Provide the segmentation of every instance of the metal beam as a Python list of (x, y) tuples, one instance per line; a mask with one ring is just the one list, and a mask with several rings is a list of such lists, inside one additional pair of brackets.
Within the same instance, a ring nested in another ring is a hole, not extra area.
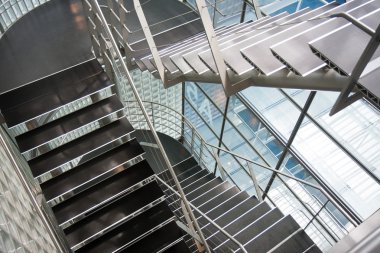
[(230, 85), (229, 74), (227, 71), (227, 67), (224, 60), (219, 47), (216, 34), (213, 28), (213, 24), (205, 0), (196, 0), (196, 3), (199, 13), (201, 19), (204, 27), (206, 36), (208, 40), (211, 52), (212, 52), (213, 58), (215, 62), (218, 73), (219, 79), (223, 85), (227, 95), (228, 94), (229, 86)]
[[(278, 161), (275, 168), (276, 171), (279, 171), (282, 164), (285, 158), (288, 153), (288, 151), (294, 140), (306, 115), (306, 113), (310, 107), (313, 100), (316, 94), (316, 91), (312, 91), (309, 95), (307, 100), (294, 127), (292, 132), (281, 155), (281, 156)], [(267, 195), (277, 175), (277, 173), (272, 173), (272, 175), (263, 194), (263, 199), (265, 199), (266, 195)]]
[(330, 116), (331, 116), (363, 97), (363, 93), (357, 92), (350, 96), (350, 94), (354, 89), (361, 75), (369, 62), (376, 51), (380, 43), (380, 24), (377, 28), (375, 32), (369, 27), (365, 24), (357, 19), (346, 13), (337, 13), (331, 16), (334, 17), (341, 17), (347, 20), (360, 29), (369, 35), (371, 38), (365, 49), (359, 59), (355, 66), (349, 79), (342, 90), (333, 107), (330, 112)]
[[(319, 70), (305, 77), (290, 73), (285, 69), (269, 76), (262, 75), (256, 71), (247, 72), (246, 74), (238, 76), (228, 69), (230, 82), (234, 85), (230, 85), (227, 96), (233, 95), (242, 90), (251, 86), (264, 87), (298, 89), (311, 90), (334, 91), (341, 91), (347, 83), (349, 77), (341, 76), (333, 70), (326, 71), (324, 70)], [(184, 79), (190, 81), (195, 82), (220, 83), (220, 76), (209, 71), (200, 75), (192, 72), (184, 75)]]

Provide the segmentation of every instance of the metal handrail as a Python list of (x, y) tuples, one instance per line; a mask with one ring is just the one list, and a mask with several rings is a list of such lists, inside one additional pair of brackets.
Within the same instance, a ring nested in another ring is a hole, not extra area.
[[(7, 143), (0, 131), (0, 147), (1, 145), (9, 158), (17, 175), (20, 180), (23, 187), (32, 203), (33, 207), (36, 211), (47, 231), (57, 249), (61, 252), (69, 252), (69, 246), (64, 242), (66, 242), (58, 227), (56, 223), (54, 226), (53, 222), (54, 218), (50, 217), (47, 217), (50, 210), (46, 210), (47, 205), (46, 202), (39, 192), (35, 193), (31, 187), (33, 184), (33, 179), (28, 179), (24, 173), (24, 169), (20, 167), (19, 163), (17, 162), (18, 158), (14, 156), (12, 152), (8, 146), (14, 143)], [(5, 129), (3, 133), (6, 133)]]
[[(203, 244), (207, 251), (211, 253), (211, 251), (201, 230), (195, 216), (192, 211), (188, 201), (176, 175), (168, 157), (158, 136), (141, 99), (136, 87), (135, 86), (125, 62), (124, 61), (120, 51), (118, 50), (118, 46), (116, 42), (105, 18), (101, 9), (101, 8), (96, 0), (92, 0), (93, 5), (96, 9), (92, 9), (98, 17), (99, 17), (104, 30), (106, 33), (109, 41), (116, 55), (116, 58), (120, 59), (119, 63), (120, 63), (122, 70), (126, 76), (129, 83), (131, 89), (148, 125), (151, 132), (162, 155), (164, 159), (165, 164), (171, 175), (173, 179), (186, 209), (183, 211), (187, 211), (201, 239)], [(113, 55), (111, 52), (111, 60), (115, 60)], [(87, 4), (88, 4), (88, 0), (84, 0)], [(89, 7), (92, 7), (91, 3)]]
[[(196, 129), (186, 117), (180, 113), (173, 109), (165, 105), (160, 104), (155, 102), (147, 101), (142, 101), (145, 103), (151, 104), (152, 114), (153, 119), (153, 112), (155, 108), (154, 105), (163, 107), (176, 114), (180, 117), (182, 122), (188, 126), (192, 132), (192, 134), (195, 134), (202, 144), (205, 145), (207, 151), (216, 159), (214, 153), (208, 149), (216, 149), (229, 154), (235, 158), (239, 158), (245, 160), (247, 164), (251, 163), (261, 167), (262, 168), (277, 174), (288, 178), (296, 181), (301, 184), (301, 188), (305, 186), (303, 185), (307, 185), (320, 191), (344, 216), (355, 226), (357, 226), (353, 219), (342, 210), (337, 203), (334, 202), (324, 189), (316, 185), (295, 177), (287, 174), (283, 172), (275, 170), (271, 167), (267, 166), (235, 153), (220, 147), (207, 143), (201, 136)], [(257, 192), (260, 187), (255, 184), (254, 177), (252, 180)], [(221, 175), (226, 172), (224, 168), (217, 166), (221, 171)], [(133, 103), (136, 101), (123, 101), (129, 103)], [(288, 185), (284, 183), (287, 188), (289, 189)], [(169, 115), (174, 115), (169, 113)]]
[[(239, 247), (243, 252), (248, 253), (244, 246), (231, 235), (221, 227), (217, 224), (210, 218), (191, 203), (189, 201), (189, 205), (195, 210), (203, 217), (214, 226), (221, 232), (226, 236), (232, 241), (239, 246)], [(160, 178), (156, 175), (155, 176), (156, 180), (158, 180), (163, 184), (170, 190), (179, 197), (180, 197), (180, 194), (165, 182)]]

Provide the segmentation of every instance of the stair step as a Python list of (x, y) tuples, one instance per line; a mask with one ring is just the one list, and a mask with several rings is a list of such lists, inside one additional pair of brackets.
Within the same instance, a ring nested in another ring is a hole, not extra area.
[(241, 227), (236, 227), (239, 225), (232, 224), (226, 228), (229, 232), (233, 233), (234, 237), (240, 242), (245, 243), (247, 242), (285, 216), (283, 215), (277, 208), (269, 211), (266, 210), (261, 212), (254, 211), (248, 215), (254, 217), (251, 219), (247, 219), (247, 223), (243, 223), (244, 218), (238, 222)]
[(185, 188), (196, 182), (200, 179), (202, 178), (202, 182), (204, 180), (210, 181), (215, 178), (215, 176), (211, 174), (206, 170), (202, 169), (198, 166), (196, 167), (194, 167), (190, 172), (189, 170), (189, 175), (185, 175), (187, 176), (186, 178), (182, 177), (181, 178), (181, 185), (184, 189)]
[(301, 253), (309, 249), (314, 243), (309, 237), (309, 236), (302, 230), (297, 232), (297, 233), (287, 240), (286, 240), (279, 246), (272, 252), (274, 253)]
[(185, 188), (184, 187), (184, 191), (188, 197), (191, 196), (193, 196), (198, 193), (203, 192), (206, 190), (208, 190), (214, 187), (222, 181), (221, 179), (216, 179), (215, 177), (211, 180), (210, 180), (207, 178), (203, 177), (198, 180), (197, 180), (192, 184), (191, 184)]
[(197, 166), (195, 166), (180, 174), (176, 174), (178, 179), (181, 181), (181, 186), (183, 182), (194, 175), (203, 170), (201, 167), (196, 165)]
[(315, 245), (313, 246), (312, 246), (307, 250), (303, 253), (322, 253), (322, 251)]
[(218, 207), (211, 211), (207, 213), (208, 216), (214, 220), (230, 211), (238, 205), (243, 203), (243, 202), (247, 201), (247, 205), (253, 205), (252, 201), (255, 201), (249, 197), (245, 192), (241, 192), (237, 195), (236, 195)]
[[(229, 183), (227, 182), (223, 182), (218, 185), (210, 190), (198, 195), (195, 199), (189, 199), (187, 196), (187, 198), (193, 205), (197, 207), (201, 204), (202, 204), (215, 197), (226, 190), (231, 187)], [(181, 200), (179, 198), (174, 201), (177, 203), (172, 203), (170, 204), (174, 207), (178, 207), (176, 208), (179, 209), (180, 203)]]
[[(141, 178), (144, 176), (150, 174), (151, 170), (149, 167), (143, 167), (147, 164), (142, 163), (137, 165), (114, 176), (101, 183), (96, 185), (53, 207), (52, 209), (56, 217), (57, 221), (62, 228), (66, 228), (76, 222), (84, 218), (93, 212), (97, 208), (126, 194), (130, 194), (153, 181), (152, 177)], [(139, 175), (140, 172), (143, 175)]]
[(255, 252), (260, 251), (265, 252), (270, 250), (287, 237), (294, 232), (299, 229), (299, 226), (294, 220), (291, 216), (286, 216), (280, 220), (264, 231), (249, 242), (249, 243), (245, 244), (245, 248), (246, 248), (248, 252)]
[(174, 172), (175, 170), (176, 175), (179, 175), (184, 172), (198, 165), (197, 161), (192, 157), (190, 157), (185, 160), (181, 162), (174, 166), (173, 165)]
[(40, 183), (46, 181), (54, 176), (56, 176), (101, 154), (116, 146), (131, 140), (134, 130), (127, 119), (123, 118), (119, 120), (79, 138), (68, 143), (60, 147), (31, 160), (28, 162), (34, 177), (38, 179)]
[[(75, 83), (68, 83), (65, 85), (58, 85), (55, 90), (49, 90), (44, 93), (36, 94), (36, 96), (13, 107), (2, 111), (8, 127), (12, 128), (22, 123), (27, 124), (29, 130), (33, 129), (41, 125), (41, 122), (38, 122), (40, 118), (76, 101), (77, 102), (85, 98), (91, 98), (92, 102), (101, 100), (101, 99), (111, 95), (111, 91), (106, 91), (110, 94), (106, 96), (103, 95), (99, 97), (98, 92), (104, 92), (113, 85), (108, 79), (107, 75), (104, 72)], [(37, 89), (38, 93), (42, 91)]]
[[(218, 217), (215, 221), (221, 227), (225, 228), (234, 223), (244, 223), (239, 221), (242, 219), (246, 218), (247, 221), (260, 217), (270, 210), (269, 206), (264, 202), (258, 205), (256, 201), (254, 201), (250, 198), (239, 204), (234, 208), (230, 209), (226, 209), (226, 212), (222, 216)], [(221, 235), (217, 230), (209, 226), (209, 231), (214, 233), (208, 234), (207, 238), (213, 241)], [(232, 232), (235, 227), (231, 227)]]
[(233, 186), (219, 195), (213, 199), (203, 204), (198, 207), (201, 211), (205, 213), (212, 210), (227, 201), (231, 198), (239, 193), (240, 191), (237, 187)]
[(126, 246), (127, 245), (131, 244), (138, 239), (143, 237), (156, 227), (174, 217), (167, 205), (163, 202), (149, 209), (137, 216), (115, 229), (111, 231), (97, 240), (85, 246), (77, 251), (79, 253), (83, 252), (90, 253), (102, 253), (113, 252)]
[[(41, 184), (41, 188), (45, 196), (46, 200), (52, 204), (56, 204), (63, 201), (112, 176), (134, 166), (145, 168), (150, 166), (146, 162), (142, 162), (143, 158), (143, 150), (136, 140), (133, 140), (105, 153), (94, 159), (77, 167)], [(141, 175), (146, 175), (142, 170)], [(149, 176), (154, 172), (150, 171)]]
[(190, 192), (187, 191), (187, 188), (185, 189), (184, 190), (187, 195), (186, 195), (188, 200), (191, 201), (199, 197), (204, 194), (213, 189), (223, 182), (223, 180), (219, 178), (214, 178), (214, 179), (210, 181), (205, 184), (198, 187), (194, 190)]
[(86, 79), (104, 72), (104, 71), (100, 64), (94, 59), (83, 63), (67, 69), (58, 73), (39, 80), (33, 82), (17, 89), (11, 90), (5, 93), (0, 95), (0, 110), (8, 110), (14, 107), (18, 106), (22, 104), (26, 101), (28, 101), (40, 96), (44, 92), (51, 91), (55, 91), (59, 87), (64, 87), (73, 83)]
[(174, 245), (168, 249), (162, 252), (169, 253), (189, 253), (193, 251), (190, 251), (186, 244), (182, 239), (181, 241)]
[[(186, 180), (189, 176), (190, 175), (192, 175), (192, 173), (196, 173), (202, 170), (199, 166), (195, 166), (197, 167), (193, 167), (180, 174), (176, 174), (176, 175), (178, 179), (181, 183), (182, 186), (182, 181)], [(164, 172), (160, 174), (160, 178), (164, 179), (170, 185), (174, 186), (175, 184), (173, 179), (172, 178), (171, 174), (167, 171)]]
[[(131, 219), (138, 214), (156, 204), (160, 203), (164, 200), (162, 192), (155, 182), (152, 182), (127, 195), (126, 195), (101, 209), (96, 211), (80, 221), (65, 229), (66, 238), (72, 250), (76, 250), (96, 239), (107, 232)], [(68, 213), (72, 213), (69, 209)], [(56, 219), (60, 219), (58, 215)]]
[(15, 138), (21, 153), (29, 153), (36, 149), (41, 154), (51, 150), (56, 147), (68, 142), (72, 139), (79, 136), (69, 136), (67, 135), (75, 130), (77, 135), (79, 130), (83, 128), (81, 135), (86, 134), (86, 132), (96, 127), (97, 128), (101, 127), (123, 116), (123, 105), (116, 96), (112, 96), (101, 101), (86, 107), (73, 113), (61, 118), (44, 125), (38, 128), (20, 135)]
[(131, 252), (136, 253), (159, 252), (162, 250), (166, 250), (165, 247), (168, 246), (179, 239), (183, 236), (180, 229), (179, 229), (174, 221), (173, 221), (159, 229), (140, 240), (129, 247), (120, 252), (130, 253)]
[[(248, 203), (244, 205), (249, 205), (249, 209), (251, 209), (251, 205), (250, 198), (244, 193), (246, 192), (241, 192), (219, 206), (213, 210), (205, 214), (216, 223), (222, 227), (226, 225), (237, 217), (231, 217), (227, 215), (236, 208), (240, 208), (240, 206), (246, 202)], [(197, 220), (203, 229), (207, 227), (206, 238), (211, 236), (218, 231), (216, 227), (210, 224), (205, 218), (202, 217)], [(246, 210), (243, 208), (242, 213)], [(223, 217), (226, 216), (227, 218)]]
[(216, 187), (202, 195), (201, 195), (195, 199), (194, 199), (191, 201), (193, 205), (197, 206), (197, 207), (203, 204), (212, 199), (231, 187), (230, 183), (226, 182), (223, 182)]

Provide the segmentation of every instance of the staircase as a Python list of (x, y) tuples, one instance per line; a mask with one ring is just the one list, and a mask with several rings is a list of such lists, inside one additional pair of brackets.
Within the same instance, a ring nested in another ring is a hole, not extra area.
[[(321, 252), (319, 249), (304, 231), (294, 220), (290, 215), (284, 216), (278, 208), (271, 208), (267, 202), (259, 202), (255, 196), (250, 197), (246, 192), (240, 190), (235, 186), (200, 167), (188, 151), (179, 142), (164, 134), (159, 134), (162, 143), (172, 164), (177, 164), (173, 167), (188, 200), (203, 213), (205, 214), (243, 245), (248, 252), (281, 252), (285, 253), (292, 252)], [(194, 209), (194, 213), (210, 247), (215, 252), (242, 252), (241, 249), (198, 212)], [(160, 184), (166, 196), (170, 208), (179, 219), (184, 221), (185, 219), (180, 208), (180, 199), (175, 197), (172, 191), (162, 184)], [(152, 165), (154, 170), (161, 179), (170, 178), (169, 171), (160, 171), (159, 165)], [(148, 162), (155, 154), (154, 147), (148, 145), (144, 146)], [(138, 139), (146, 143), (150, 139), (146, 137), (148, 133), (138, 133)], [(176, 188), (173, 181), (169, 182), (170, 187)]]
[[(224, 84), (226, 92), (230, 95), (242, 90), (251, 85), (257, 85), (267, 87), (273, 87), (341, 91), (347, 78), (351, 76), (355, 66), (371, 38), (369, 35), (343, 18), (332, 18), (331, 16), (338, 13), (346, 13), (357, 19), (374, 31), (378, 28), (380, 17), (380, 2), (376, 0), (353, 0), (341, 5), (333, 2), (314, 10), (304, 9), (292, 14), (282, 13), (273, 17), (267, 17), (254, 21), (219, 28), (215, 30), (219, 51), (213, 53), (220, 54), (225, 63), (229, 83)], [(142, 71), (147, 70), (162, 78), (163, 72), (159, 69), (165, 69), (166, 81), (163, 82), (169, 86), (182, 81), (192, 81), (221, 83), (221, 78), (206, 36), (205, 32), (201, 32), (186, 39), (165, 48), (160, 48), (156, 57), (149, 55), (136, 60), (137, 65)], [(360, 77), (356, 86), (368, 100), (379, 107), (380, 90), (377, 84), (377, 80), (380, 75), (380, 66), (379, 62), (380, 50), (378, 47), (374, 54)]]
[(28, 163), (34, 177), (40, 184), (43, 193), (55, 216), (57, 222), (64, 233), (68, 244), (72, 252), (190, 252), (183, 239), (184, 235), (175, 222), (175, 218), (165, 201), (166, 197), (154, 179), (154, 172), (145, 159), (144, 151), (136, 140), (134, 129), (125, 117), (122, 103), (113, 93), (113, 86), (97, 61), (92, 60), (79, 65), (16, 90), (1, 95), (3, 113), (9, 132), (13, 133), (20, 151)]

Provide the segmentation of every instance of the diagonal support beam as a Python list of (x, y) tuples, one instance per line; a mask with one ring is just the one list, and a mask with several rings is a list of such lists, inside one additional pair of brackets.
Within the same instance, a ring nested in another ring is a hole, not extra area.
[(165, 68), (163, 64), (156, 45), (153, 36), (151, 32), (147, 21), (141, 5), (139, 0), (134, 0), (133, 2), (136, 13), (141, 25), (144, 34), (149, 47), (151, 52), (158, 72), (160, 77), (164, 84), (167, 82), (167, 77)]
[(371, 36), (370, 40), (355, 66), (349, 79), (345, 86), (341, 92), (334, 105), (330, 112), (330, 117), (356, 101), (363, 97), (363, 93), (357, 92), (350, 96), (350, 93), (353, 92), (356, 85), (360, 77), (376, 51), (380, 43), (380, 24), (377, 28), (376, 31), (374, 31), (366, 25), (360, 21), (348, 14), (344, 13), (339, 13), (331, 16), (332, 17), (341, 17), (349, 21), (354, 25)]
[(219, 47), (216, 34), (214, 30), (212, 21), (205, 0), (196, 0), (196, 3), (200, 17), (202, 21), (205, 31), (206, 35), (216, 66), (220, 80), (223, 85), (225, 92), (228, 97), (230, 94), (229, 90), (230, 84), (230, 80), (226, 65)]

